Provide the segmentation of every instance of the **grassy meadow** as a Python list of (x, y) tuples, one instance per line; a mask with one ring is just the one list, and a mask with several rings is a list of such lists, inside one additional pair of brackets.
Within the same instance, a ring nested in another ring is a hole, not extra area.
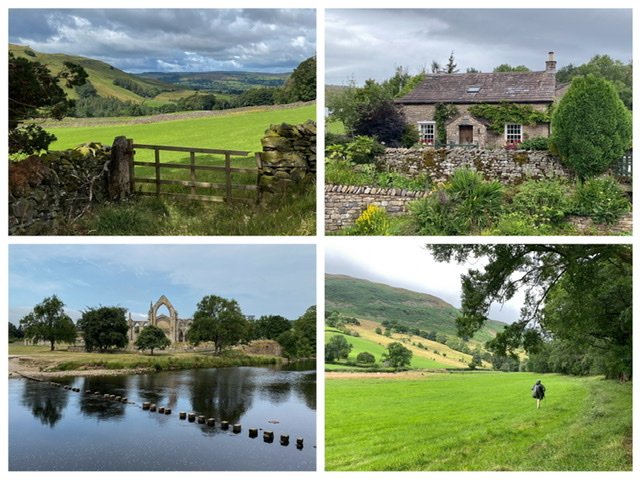
[[(572, 377), (550, 374), (478, 372), (474, 373), (406, 375), (389, 378), (364, 375), (360, 378), (340, 378), (339, 374), (330, 374), (326, 381), (325, 453), (327, 470), (383, 471), (464, 470), (489, 471), (598, 471), (631, 470), (632, 385), (603, 380), (599, 377)], [(538, 377), (547, 386), (547, 397), (538, 411), (529, 390)]]
[[(255, 191), (234, 189), (234, 196), (246, 201), (227, 204), (209, 204), (201, 202), (176, 200), (171, 198), (140, 197), (124, 203), (97, 207), (74, 224), (57, 234), (104, 235), (315, 235), (315, 192), (311, 190), (274, 199), (261, 205), (255, 205)], [(260, 141), (269, 125), (284, 123), (299, 124), (315, 117), (315, 104), (293, 107), (256, 107), (250, 110), (230, 111), (208, 117), (191, 118), (188, 113), (182, 116), (166, 116), (181, 119), (146, 123), (144, 119), (123, 119), (123, 124), (113, 124), (57, 128), (46, 126), (59, 139), (51, 146), (51, 150), (61, 150), (92, 142), (111, 145), (115, 137), (122, 135), (133, 139), (134, 143), (246, 151), (250, 155), (232, 157), (231, 166), (239, 168), (256, 168), (254, 152), (262, 150)], [(185, 164), (190, 161), (188, 153), (160, 151), (160, 161)], [(196, 165), (224, 166), (224, 156), (196, 154)], [(256, 185), (256, 173), (233, 172), (232, 183), (242, 185)], [(161, 169), (161, 178), (189, 180), (190, 172), (186, 169)], [(197, 171), (196, 181), (224, 183), (224, 173)], [(153, 150), (136, 149), (136, 161), (153, 161)], [(136, 166), (135, 176), (154, 178), (154, 167)], [(190, 193), (189, 187), (164, 185), (162, 192)], [(195, 193), (221, 195), (223, 188), (198, 188)], [(148, 192), (154, 185), (144, 184), (138, 189)]]

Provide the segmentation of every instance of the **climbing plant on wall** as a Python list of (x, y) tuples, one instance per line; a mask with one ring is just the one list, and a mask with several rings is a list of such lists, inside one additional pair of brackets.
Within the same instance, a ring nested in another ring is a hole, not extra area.
[(521, 105), (510, 103), (502, 103), (500, 104), (480, 104), (469, 107), (468, 111), (475, 117), (486, 119), (490, 122), (489, 129), (495, 133), (502, 134), (506, 123), (510, 123), (526, 125), (533, 125), (541, 123), (550, 123), (550, 113), (547, 111), (539, 111), (528, 105)]
[(446, 131), (446, 123), (451, 119), (458, 114), (458, 110), (455, 105), (449, 104), (437, 103), (435, 109), (435, 117), (437, 136), (437, 142), (440, 144), (446, 144), (447, 140)]

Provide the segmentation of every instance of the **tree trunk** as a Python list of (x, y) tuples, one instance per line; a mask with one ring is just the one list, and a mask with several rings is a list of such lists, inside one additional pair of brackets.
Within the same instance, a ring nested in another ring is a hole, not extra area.
[(50, 351), (54, 351), (55, 347), (55, 340), (50, 340), (50, 344), (51, 346)]
[(153, 356), (153, 350), (155, 349), (151, 348), (151, 356)]

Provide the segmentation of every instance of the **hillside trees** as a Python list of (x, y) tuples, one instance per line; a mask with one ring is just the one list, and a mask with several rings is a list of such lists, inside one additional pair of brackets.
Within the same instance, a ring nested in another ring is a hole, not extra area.
[(55, 344), (61, 342), (74, 343), (76, 338), (76, 329), (74, 324), (70, 317), (64, 312), (64, 303), (55, 295), (44, 299), (41, 303), (37, 304), (30, 313), (21, 319), (20, 324), (23, 329), (25, 338), (35, 343), (41, 341), (49, 342), (51, 351), (55, 350)]
[(17, 328), (12, 322), (8, 322), (8, 338), (10, 343), (17, 340), (24, 338), (24, 332), (20, 324)]
[(550, 341), (562, 341), (574, 354), (589, 355), (596, 371), (610, 378), (631, 378), (632, 290), (632, 254), (630, 245), (512, 245), (433, 245), (429, 247), (437, 261), (446, 262), (453, 260), (463, 262), (470, 258), (485, 258), (488, 264), (482, 269), (471, 268), (462, 277), (462, 312), (456, 321), (460, 335), (472, 335), (485, 324), (491, 303), (504, 303), (520, 291), (526, 292), (520, 319), (508, 326), (486, 345), (498, 356), (515, 356), (516, 350), (521, 348), (530, 353), (536, 354)]
[(125, 315), (126, 310), (121, 307), (99, 307), (97, 308), (90, 308), (82, 313), (82, 317), (78, 320), (77, 325), (82, 334), (85, 344), (85, 351), (91, 351), (96, 349), (102, 352), (115, 348), (124, 348), (128, 343), (128, 326)]
[(238, 343), (245, 338), (249, 330), (249, 325), (236, 300), (230, 300), (214, 295), (204, 296), (198, 304), (196, 311), (193, 316), (193, 324), (187, 335), (189, 342), (197, 345), (202, 342), (213, 341), (215, 354), (221, 354), (224, 348)]
[(574, 78), (568, 91), (561, 99), (553, 113), (551, 123), (553, 133), (551, 138), (552, 144), (563, 161), (582, 179), (601, 174), (615, 161), (621, 158), (630, 147), (632, 132), (630, 111), (626, 108), (612, 84), (608, 80), (591, 75)]
[(347, 359), (353, 347), (346, 339), (343, 335), (334, 335), (325, 345), (325, 361), (329, 362), (333, 362), (337, 360), (343, 359)]
[(410, 365), (413, 353), (399, 342), (393, 342), (387, 345), (387, 352), (383, 353), (382, 359), (385, 364), (394, 368), (401, 368)]
[(83, 68), (70, 62), (64, 62), (64, 68), (57, 74), (53, 76), (46, 66), (38, 62), (32, 62), (23, 58), (15, 57), (13, 53), (9, 51), (9, 94), (8, 101), (9, 123), (9, 153), (16, 153), (20, 152), (30, 154), (45, 150), (55, 140), (55, 136), (47, 132), (38, 125), (26, 123), (30, 118), (48, 118), (61, 119), (69, 113), (73, 107), (73, 101), (69, 99), (59, 83), (64, 83), (66, 87), (71, 88), (85, 83), (87, 75)]

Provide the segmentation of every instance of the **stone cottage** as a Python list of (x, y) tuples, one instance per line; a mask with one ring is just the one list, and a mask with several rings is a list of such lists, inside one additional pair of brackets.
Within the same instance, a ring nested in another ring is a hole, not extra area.
[(538, 122), (534, 124), (506, 123), (496, 133), (496, 128), (491, 129), (488, 120), (470, 112), (473, 106), (509, 104), (527, 106), (539, 112), (547, 112), (550, 105), (566, 91), (567, 85), (557, 85), (556, 80), (556, 61), (553, 52), (549, 52), (545, 70), (533, 72), (514, 72), (443, 74), (427, 75), (423, 82), (408, 94), (396, 100), (402, 107), (408, 122), (417, 126), (422, 144), (435, 146), (437, 139), (436, 110), (439, 105), (451, 106), (452, 115), (445, 120), (447, 144), (476, 145), (480, 148), (493, 148), (518, 143), (532, 137), (549, 137), (550, 127), (548, 122)]

